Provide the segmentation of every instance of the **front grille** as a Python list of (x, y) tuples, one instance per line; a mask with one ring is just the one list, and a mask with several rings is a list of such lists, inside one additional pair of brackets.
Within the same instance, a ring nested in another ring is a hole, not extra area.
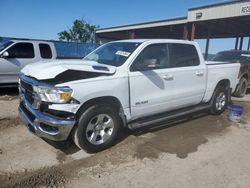
[(22, 80), (21, 79), (20, 84), (21, 93), (24, 94), (25, 99), (31, 104), (33, 104), (34, 100), (33, 88), (32, 85)]

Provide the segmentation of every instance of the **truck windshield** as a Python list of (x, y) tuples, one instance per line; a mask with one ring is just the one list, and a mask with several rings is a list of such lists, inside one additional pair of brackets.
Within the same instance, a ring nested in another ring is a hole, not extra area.
[(8, 41), (4, 42), (0, 42), (0, 51), (1, 51), (13, 43), (12, 41)]
[(102, 46), (91, 53), (84, 58), (84, 60), (88, 60), (95, 61), (101, 64), (103, 64), (115, 66), (117, 67), (122, 65), (141, 43), (135, 42), (111, 42), (113, 43), (108, 43)]
[(238, 62), (244, 62), (248, 60), (249, 60), (249, 58), (250, 54), (248, 53), (239, 52), (229, 51), (223, 51), (225, 52), (220, 52), (216, 54), (214, 58), (211, 60), (216, 61), (221, 61)]

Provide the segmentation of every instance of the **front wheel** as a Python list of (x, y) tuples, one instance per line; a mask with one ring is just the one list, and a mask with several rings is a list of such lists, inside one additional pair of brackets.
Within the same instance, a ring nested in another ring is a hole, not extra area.
[(74, 131), (73, 135), (73, 139), (76, 145), (80, 148), (90, 153), (98, 152), (110, 147), (115, 144), (117, 138), (120, 131), (121, 124), (121, 120), (119, 116), (117, 111), (108, 104), (98, 104), (90, 107), (80, 116), (78, 124)]
[(224, 112), (228, 104), (228, 90), (224, 87), (220, 87), (216, 88), (212, 101), (211, 112), (211, 113), (215, 115), (218, 115)]

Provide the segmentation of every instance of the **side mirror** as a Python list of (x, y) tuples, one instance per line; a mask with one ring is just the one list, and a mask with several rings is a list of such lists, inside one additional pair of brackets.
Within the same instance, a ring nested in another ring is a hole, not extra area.
[(136, 62), (134, 62), (134, 64), (132, 66), (132, 70), (135, 71), (145, 71), (154, 69), (159, 67), (159, 65), (157, 63), (157, 59), (142, 59), (144, 60), (140, 60)]
[(153, 69), (158, 67), (160, 65), (157, 65), (157, 59), (144, 59), (143, 62), (144, 66), (148, 68), (149, 69)]
[(4, 58), (8, 58), (9, 57), (9, 53), (6, 51), (2, 53), (0, 57)]

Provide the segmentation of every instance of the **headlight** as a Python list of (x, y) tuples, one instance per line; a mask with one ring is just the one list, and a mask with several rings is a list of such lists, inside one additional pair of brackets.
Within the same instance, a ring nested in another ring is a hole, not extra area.
[(43, 86), (33, 86), (34, 91), (36, 92), (41, 101), (47, 102), (60, 103), (65, 103), (69, 101), (71, 99), (72, 89), (71, 89), (68, 87), (60, 87), (56, 88)]

